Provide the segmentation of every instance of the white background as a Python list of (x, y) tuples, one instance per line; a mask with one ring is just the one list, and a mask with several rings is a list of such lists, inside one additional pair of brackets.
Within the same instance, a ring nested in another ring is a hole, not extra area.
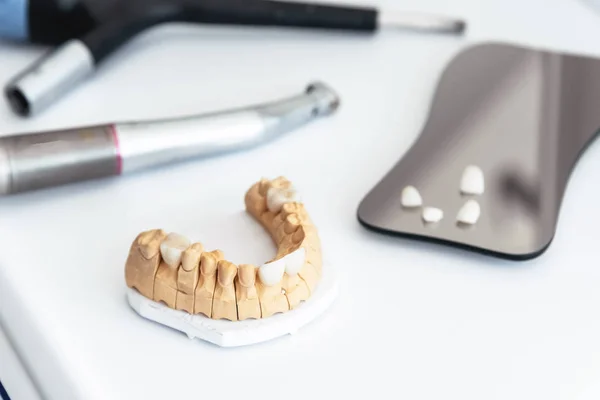
[[(600, 277), (598, 254), (600, 210), (600, 144), (593, 145), (575, 170), (564, 202), (556, 239), (544, 257), (523, 264), (501, 261), (446, 248), (385, 237), (365, 230), (356, 220), (356, 210), (363, 197), (405, 152), (419, 133), (440, 72), (457, 52), (475, 42), (498, 41), (600, 56), (600, 17), (578, 0), (465, 0), (391, 1), (375, 3), (403, 9), (459, 15), (470, 23), (466, 39), (390, 31), (371, 38), (332, 34), (264, 29), (200, 28), (177, 26), (158, 28), (136, 39), (103, 65), (95, 77), (42, 115), (27, 121), (12, 115), (5, 104), (0, 105), (0, 131), (5, 134), (93, 123), (189, 114), (239, 106), (295, 94), (313, 79), (323, 80), (339, 91), (343, 104), (337, 114), (250, 152), (193, 162), (123, 178), (90, 183), (0, 200), (0, 305), (16, 347), (49, 399), (171, 399), (196, 398), (297, 399), (358, 396), (362, 398), (559, 400), (600, 398)], [(221, 247), (232, 261), (260, 262), (274, 251), (265, 234), (243, 213), (243, 193), (260, 176), (285, 175), (295, 182), (319, 227), (327, 257), (340, 268), (340, 297), (327, 314), (297, 335), (244, 349), (223, 349), (195, 340), (139, 318), (128, 308), (124, 295), (123, 265), (129, 245), (139, 231), (155, 227), (181, 232), (212, 247)], [(39, 56), (44, 49), (5, 45), (0, 48), (0, 77), (4, 82)]]

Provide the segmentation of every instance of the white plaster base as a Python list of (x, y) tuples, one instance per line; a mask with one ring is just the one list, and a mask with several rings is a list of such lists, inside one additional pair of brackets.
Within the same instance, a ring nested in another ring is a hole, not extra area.
[(232, 347), (249, 345), (271, 340), (288, 334), (292, 334), (318, 317), (332, 304), (338, 294), (338, 288), (335, 270), (329, 265), (324, 265), (321, 280), (311, 297), (293, 310), (263, 319), (239, 321), (214, 320), (202, 315), (192, 315), (184, 311), (171, 309), (164, 304), (153, 301), (143, 296), (135, 290), (128, 288), (127, 296), (130, 306), (141, 316), (185, 333), (191, 339), (198, 338), (215, 344), (222, 347)]

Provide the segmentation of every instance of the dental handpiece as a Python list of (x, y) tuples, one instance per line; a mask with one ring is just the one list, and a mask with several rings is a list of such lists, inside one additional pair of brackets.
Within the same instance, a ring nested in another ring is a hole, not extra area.
[(52, 105), (92, 75), (102, 63), (125, 44), (141, 33), (158, 25), (169, 23), (189, 23), (193, 24), (253, 26), (321, 30), (366, 34), (372, 34), (384, 29), (403, 29), (414, 31), (455, 35), (463, 33), (466, 23), (460, 19), (426, 14), (412, 13), (367, 7), (266, 0), (0, 0), (0, 36), (36, 43), (52, 44), (57, 47), (44, 55), (11, 79), (6, 86), (4, 93), (13, 112), (26, 117), (33, 116)]
[(119, 123), (0, 137), (0, 195), (7, 195), (129, 173), (199, 157), (216, 155), (251, 148), (296, 129), (318, 117), (332, 114), (339, 106), (340, 101), (336, 93), (325, 84), (317, 82), (308, 86), (304, 93), (292, 97), (237, 109), (186, 117), (148, 121)]

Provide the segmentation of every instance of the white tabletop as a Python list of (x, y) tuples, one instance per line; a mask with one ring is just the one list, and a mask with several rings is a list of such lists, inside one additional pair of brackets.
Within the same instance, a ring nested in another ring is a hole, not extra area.
[[(182, 399), (187, 398), (306, 399), (310, 396), (475, 400), (486, 399), (596, 399), (600, 397), (600, 277), (597, 252), (600, 215), (600, 144), (593, 145), (580, 163), (570, 183), (555, 241), (545, 255), (528, 263), (511, 263), (434, 245), (416, 243), (372, 233), (359, 226), (355, 213), (362, 198), (408, 149), (423, 124), (436, 81), (451, 56), (475, 42), (494, 40), (600, 56), (600, 17), (577, 0), (465, 0), (391, 1), (386, 4), (406, 9), (462, 15), (470, 23), (467, 39), (389, 31), (374, 38), (277, 30), (171, 27), (156, 29), (135, 40), (103, 66), (97, 75), (47, 112), (29, 121), (12, 116), (5, 104), (0, 105), (0, 132), (12, 133), (126, 119), (179, 115), (239, 106), (295, 94), (313, 79), (323, 80), (339, 91), (343, 103), (338, 113), (262, 147), (243, 153), (187, 163), (145, 173), (2, 199), (0, 203), (0, 313), (5, 333), (44, 397), (54, 400)], [(156, 227), (183, 233), (212, 247), (221, 247), (233, 261), (257, 262), (273, 251), (267, 237), (243, 212), (243, 193), (259, 177), (284, 175), (295, 182), (320, 229), (326, 255), (340, 270), (340, 296), (324, 316), (295, 335), (248, 348), (222, 349), (139, 318), (126, 303), (123, 265), (131, 241), (140, 230)], [(0, 49), (0, 81), (5, 81), (40, 55), (44, 49), (3, 45)]]

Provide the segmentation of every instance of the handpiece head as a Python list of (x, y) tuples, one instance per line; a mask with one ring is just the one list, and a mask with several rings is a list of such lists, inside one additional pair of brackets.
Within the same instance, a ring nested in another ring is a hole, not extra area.
[(315, 114), (319, 116), (325, 116), (333, 114), (340, 107), (340, 97), (333, 89), (324, 83), (318, 81), (310, 84), (306, 89), (306, 93), (317, 98), (317, 106), (314, 110)]

